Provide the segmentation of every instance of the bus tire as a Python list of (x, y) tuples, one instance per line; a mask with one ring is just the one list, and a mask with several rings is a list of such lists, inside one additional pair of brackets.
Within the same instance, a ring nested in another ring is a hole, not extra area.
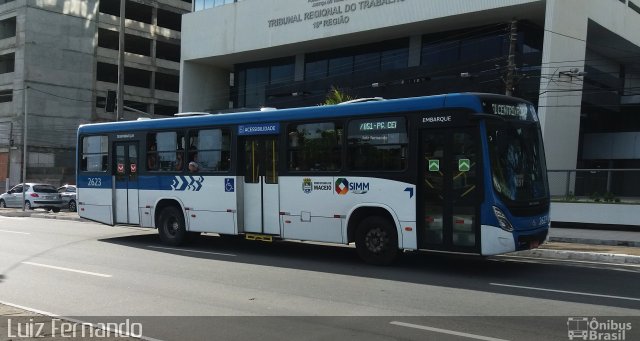
[(160, 216), (158, 230), (161, 241), (166, 244), (174, 246), (178, 246), (184, 243), (187, 238), (187, 234), (184, 217), (180, 209), (174, 206), (169, 206), (162, 209)]
[(377, 265), (389, 265), (395, 260), (398, 254), (398, 246), (397, 231), (393, 224), (383, 217), (375, 216), (370, 216), (361, 221), (356, 231), (356, 249), (358, 254), (361, 259), (370, 264)]

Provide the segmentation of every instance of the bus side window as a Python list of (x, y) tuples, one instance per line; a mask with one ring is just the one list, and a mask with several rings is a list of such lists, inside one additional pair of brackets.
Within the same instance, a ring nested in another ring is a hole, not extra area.
[(292, 125), (290, 126), (288, 132), (288, 160), (289, 170), (294, 171), (336, 171), (342, 168), (341, 160), (343, 128), (339, 123), (331, 122), (319, 122), (315, 123)]
[(80, 165), (81, 167), (80, 171), (93, 172), (105, 172), (108, 168), (108, 140), (107, 136), (89, 136), (83, 137), (82, 144), (82, 152)]
[(157, 166), (156, 170), (170, 172), (176, 170), (177, 140), (177, 132), (159, 132), (157, 133), (149, 134), (151, 141), (155, 141), (155, 146), (157, 149), (157, 161), (156, 159)]
[(231, 141), (229, 129), (204, 129), (196, 131), (191, 131), (189, 138), (190, 144), (188, 153), (189, 157), (189, 161), (193, 161), (197, 163), (201, 172), (225, 172), (229, 170), (231, 157), (230, 149)]

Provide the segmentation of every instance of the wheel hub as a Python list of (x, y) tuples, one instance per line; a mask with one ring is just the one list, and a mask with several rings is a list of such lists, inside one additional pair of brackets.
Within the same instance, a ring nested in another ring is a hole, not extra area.
[(168, 224), (168, 231), (171, 235), (175, 235), (179, 229), (180, 227), (178, 222), (174, 219), (172, 219)]
[(365, 244), (368, 250), (374, 253), (379, 253), (383, 251), (388, 243), (388, 238), (386, 233), (380, 228), (370, 230), (365, 237)]

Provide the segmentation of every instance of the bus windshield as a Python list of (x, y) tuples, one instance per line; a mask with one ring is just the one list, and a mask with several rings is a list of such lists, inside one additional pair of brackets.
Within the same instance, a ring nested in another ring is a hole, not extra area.
[(493, 185), (495, 190), (507, 203), (520, 204), (528, 204), (534, 201), (546, 198), (548, 194), (548, 189), (542, 140), (540, 130), (535, 122), (525, 122), (504, 121), (500, 122), (487, 122), (487, 132)]

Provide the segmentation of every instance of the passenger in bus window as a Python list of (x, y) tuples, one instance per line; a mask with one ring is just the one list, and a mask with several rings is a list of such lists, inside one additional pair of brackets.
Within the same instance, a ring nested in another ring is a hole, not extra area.
[(196, 147), (197, 143), (197, 137), (191, 137), (190, 139), (190, 143), (188, 151), (189, 151), (189, 159), (192, 161), (197, 161), (197, 154), (198, 148)]
[(147, 153), (147, 169), (150, 170), (157, 170), (158, 163), (157, 160), (157, 149), (155, 144), (152, 144), (149, 149)]
[(181, 171), (183, 170), (184, 162), (183, 155), (183, 151), (181, 150), (179, 150), (176, 154), (175, 170), (177, 171)]
[(199, 167), (197, 162), (191, 161), (190, 163), (189, 161), (188, 168), (190, 173), (197, 173), (199, 171)]
[(230, 169), (231, 159), (230, 152), (228, 151), (222, 151), (220, 161), (218, 162), (218, 166), (216, 170), (221, 171), (227, 171)]

